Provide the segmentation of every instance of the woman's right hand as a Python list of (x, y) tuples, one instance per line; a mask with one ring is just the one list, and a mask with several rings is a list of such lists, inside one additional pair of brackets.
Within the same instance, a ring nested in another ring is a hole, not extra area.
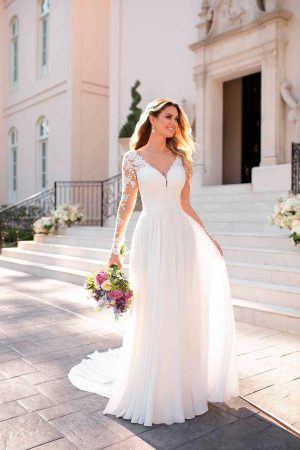
[(113, 266), (111, 265), (115, 264), (120, 268), (118, 269), (122, 269), (123, 264), (122, 263), (122, 255), (119, 254), (119, 255), (112, 253), (111, 254), (108, 260), (108, 267)]

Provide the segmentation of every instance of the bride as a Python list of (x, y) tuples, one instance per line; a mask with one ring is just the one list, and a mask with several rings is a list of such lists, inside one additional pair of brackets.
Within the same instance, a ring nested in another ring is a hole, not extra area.
[(122, 269), (123, 263), (120, 247), (125, 238), (126, 228), (135, 205), (138, 189), (141, 196), (143, 208), (138, 218), (132, 237), (129, 255), (129, 280), (134, 293), (133, 303), (127, 314), (122, 346), (102, 352), (96, 351), (70, 370), (69, 379), (77, 388), (110, 398), (102, 414), (111, 414), (143, 425), (179, 423), (208, 412), (208, 402), (221, 402), (239, 395), (239, 383), (236, 350), (236, 336), (231, 294), (226, 265), (220, 245), (208, 232), (201, 220), (190, 205), (190, 182), (194, 152), (194, 144), (186, 114), (178, 104), (169, 99), (159, 98), (149, 104), (141, 116), (130, 142), (130, 149), (125, 153), (122, 163), (122, 194), (118, 209), (111, 252), (107, 265), (117, 264)]

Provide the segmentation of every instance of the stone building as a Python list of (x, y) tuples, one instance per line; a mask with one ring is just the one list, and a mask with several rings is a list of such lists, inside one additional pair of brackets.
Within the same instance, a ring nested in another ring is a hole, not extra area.
[(0, 0), (0, 105), (0, 203), (12, 203), (53, 185), (55, 180), (100, 180), (118, 173), (122, 151), (118, 141), (118, 133), (129, 111), (131, 87), (139, 78), (142, 108), (155, 97), (168, 96), (180, 102), (186, 109), (196, 133), (197, 153), (192, 187), (195, 193), (204, 185), (241, 184), (250, 182), (253, 191), (287, 190), (290, 186), (291, 170), (291, 142), (299, 140), (299, 121), (300, 81), (297, 71), (299, 66), (300, 6), (297, 0), (170, 0), (151, 2), (132, 0)]
[(55, 180), (94, 179), (107, 177), (108, 143), (109, 73), (109, 16), (110, 2), (106, 0), (91, 0), (87, 2), (79, 0), (0, 0), (0, 7), (0, 198), (0, 204), (13, 203), (52, 186)]

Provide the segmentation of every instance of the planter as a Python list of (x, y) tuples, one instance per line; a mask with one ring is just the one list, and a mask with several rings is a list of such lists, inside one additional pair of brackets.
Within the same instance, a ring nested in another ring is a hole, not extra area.
[(124, 153), (123, 154), (128, 150), (130, 149), (129, 142), (130, 144), (130, 137), (122, 137), (124, 138), (119, 138), (118, 140), (121, 147)]
[(124, 137), (122, 138), (118, 138), (119, 144), (118, 164), (118, 171), (121, 172), (121, 166), (123, 157), (125, 152), (128, 152), (126, 151), (130, 150), (130, 138), (128, 137)]

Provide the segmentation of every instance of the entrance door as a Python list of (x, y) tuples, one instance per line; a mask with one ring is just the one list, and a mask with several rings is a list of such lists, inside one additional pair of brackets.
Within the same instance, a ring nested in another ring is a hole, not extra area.
[(260, 162), (261, 118), (261, 73), (256, 73), (251, 75), (235, 79), (228, 81), (223, 84), (223, 178), (223, 184), (247, 183), (251, 183), (251, 171), (252, 167), (258, 166)]
[(260, 155), (261, 147), (260, 149), (261, 133), (261, 73), (257, 73), (243, 77), (243, 91), (242, 114), (242, 162), (241, 183), (247, 183), (251, 182), (251, 171), (252, 167), (258, 166), (260, 162)]

